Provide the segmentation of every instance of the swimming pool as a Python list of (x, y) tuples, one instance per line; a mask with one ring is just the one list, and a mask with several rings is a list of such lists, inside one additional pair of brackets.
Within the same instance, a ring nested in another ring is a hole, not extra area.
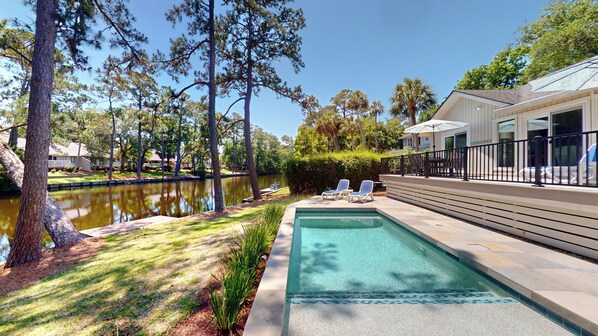
[[(287, 306), (290, 312), (290, 330), (287, 324), (287, 334), (299, 335), (323, 332), (322, 324), (351, 322), (363, 314), (362, 319), (374, 325), (379, 321), (393, 321), (399, 316), (411, 316), (410, 321), (425, 320), (431, 316), (443, 319), (443, 323), (462, 324), (471, 321), (489, 328), (503, 328), (498, 333), (516, 334), (527, 322), (551, 334), (568, 334), (565, 330), (521, 303), (508, 292), (438, 248), (430, 244), (373, 210), (369, 211), (362, 209), (358, 211), (297, 211), (295, 219), (287, 285)], [(511, 330), (506, 324), (513, 315), (519, 318), (518, 327)], [(320, 324), (315, 330), (304, 326), (314, 324), (314, 319), (321, 319)], [(361, 324), (356, 323), (346, 330), (355, 331)], [(340, 332), (336, 328), (326, 332)]]

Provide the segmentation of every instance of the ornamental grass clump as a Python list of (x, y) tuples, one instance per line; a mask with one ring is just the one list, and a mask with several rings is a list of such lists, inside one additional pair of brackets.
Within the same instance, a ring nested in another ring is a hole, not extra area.
[(229, 254), (223, 258), (224, 270), (221, 278), (214, 277), (221, 286), (220, 291), (210, 287), (209, 303), (212, 309), (217, 326), (222, 331), (233, 331), (238, 325), (238, 318), (243, 306), (250, 297), (257, 275), (258, 268), (263, 259), (274, 240), (280, 222), (284, 213), (285, 206), (280, 205), (267, 205), (255, 225), (243, 227), (243, 232), (238, 235), (231, 245)]
[(275, 204), (267, 204), (262, 213), (263, 225), (267, 227), (268, 231), (272, 236), (273, 238), (277, 235), (278, 228), (283, 216), (285, 211), (285, 207), (281, 205)]

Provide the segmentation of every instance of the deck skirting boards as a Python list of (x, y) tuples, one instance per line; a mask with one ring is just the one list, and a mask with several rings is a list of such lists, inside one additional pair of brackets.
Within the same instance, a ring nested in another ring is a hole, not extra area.
[(511, 234), (598, 260), (598, 190), (587, 188), (556, 187), (536, 188), (529, 185), (506, 183), (493, 183), (474, 181), (467, 182), (454, 179), (427, 179), (420, 177), (404, 177), (393, 175), (381, 175), (381, 180), (387, 183), (387, 197), (409, 203)]

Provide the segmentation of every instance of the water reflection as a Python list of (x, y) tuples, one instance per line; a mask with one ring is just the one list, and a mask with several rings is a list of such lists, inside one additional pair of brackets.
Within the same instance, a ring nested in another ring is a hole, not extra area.
[[(184, 181), (149, 184), (124, 185), (105, 187), (101, 187), (51, 192), (52, 196), (72, 220), (78, 230), (82, 230), (109, 225), (152, 216), (161, 215), (180, 217), (213, 209), (212, 179), (204, 181)], [(0, 198), (0, 262), (4, 261), (8, 254), (9, 240), (13, 235), (20, 202), (17, 196)], [(251, 196), (251, 190), (248, 176), (226, 178), (222, 180), (225, 205), (229, 206), (241, 203), (242, 199)], [(277, 182), (282, 186), (286, 186), (286, 181), (281, 175), (259, 176), (259, 188), (266, 188), (271, 184)], [(43, 239), (45, 247), (51, 247), (52, 241), (46, 233)]]

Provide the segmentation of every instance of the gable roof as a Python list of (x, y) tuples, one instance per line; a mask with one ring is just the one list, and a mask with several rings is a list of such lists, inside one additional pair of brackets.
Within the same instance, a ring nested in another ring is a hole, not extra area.
[[(66, 146), (54, 143), (51, 143), (49, 150), (49, 156), (65, 156), (76, 157), (79, 149), (79, 144), (71, 142)], [(26, 138), (17, 138), (17, 147), (25, 150), (26, 142)], [(86, 157), (90, 156), (85, 144), (81, 144), (81, 150), (80, 154), (82, 157)], [(0, 135), (0, 141), (8, 143), (8, 135)]]
[(518, 107), (515, 106), (532, 105), (538, 102), (569, 94), (575, 92), (594, 88), (598, 88), (598, 55), (560, 70), (548, 74), (516, 89), (508, 90), (455, 90), (451, 92), (438, 109), (433, 118), (444, 114), (446, 109), (450, 108), (456, 100), (463, 97), (492, 103), (494, 101), (501, 111)]
[(534, 92), (559, 91), (569, 90), (576, 91), (598, 87), (598, 55), (597, 55), (583, 61), (557, 71), (548, 74), (540, 78), (530, 81), (529, 84)]
[(556, 93), (553, 91), (548, 91), (534, 92), (531, 85), (527, 84), (516, 89), (508, 90), (454, 90), (458, 92), (503, 103), (512, 105), (520, 103), (524, 101), (535, 99), (551, 94)]

